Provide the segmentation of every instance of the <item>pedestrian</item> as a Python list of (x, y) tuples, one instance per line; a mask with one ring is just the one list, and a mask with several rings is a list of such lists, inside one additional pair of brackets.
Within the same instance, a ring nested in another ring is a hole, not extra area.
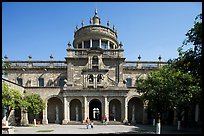
[(87, 116), (86, 123), (87, 130), (89, 128), (90, 124), (90, 120)]
[(91, 121), (91, 128), (93, 128), (93, 121)]
[(103, 119), (103, 124), (107, 124), (107, 119), (106, 114)]

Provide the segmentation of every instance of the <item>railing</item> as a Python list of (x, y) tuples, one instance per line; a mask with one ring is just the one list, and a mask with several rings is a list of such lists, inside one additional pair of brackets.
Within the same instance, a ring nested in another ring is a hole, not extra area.
[(11, 68), (16, 67), (14, 68), (19, 67), (61, 67), (65, 68), (66, 67), (66, 63), (65, 62), (67, 61), (51, 61), (53, 60), (49, 61), (35, 61), (29, 60), (27, 61), (5, 61), (5, 63), (9, 63), (9, 64)]
[[(36, 67), (47, 67), (62, 68), (66, 68), (67, 66), (66, 61), (35, 61), (30, 60), (26, 61), (5, 61), (5, 63), (9, 63), (10, 64), (10, 68), (16, 68), (20, 67), (22, 68), (31, 67), (35, 68)], [(123, 67), (123, 68), (132, 69), (153, 69), (158, 68), (162, 66), (167, 65), (167, 62), (157, 61), (125, 61)], [(110, 57), (111, 57), (111, 55), (107, 55)]]
[[(107, 58), (118, 57), (123, 57), (123, 50), (119, 49), (101, 49), (100, 51), (104, 52), (103, 53), (103, 57)], [(68, 52), (68, 57), (87, 57), (89, 51), (90, 53), (91, 49), (69, 49), (67, 50)]]
[(122, 66), (125, 68), (131, 68), (136, 69), (134, 68), (139, 69), (153, 69), (158, 68), (162, 66), (167, 65), (167, 62), (155, 61), (125, 61), (124, 65)]

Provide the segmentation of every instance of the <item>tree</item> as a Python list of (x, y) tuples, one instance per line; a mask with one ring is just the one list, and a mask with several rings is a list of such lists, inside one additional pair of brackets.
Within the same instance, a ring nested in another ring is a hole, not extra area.
[(193, 96), (199, 92), (201, 90), (200, 87), (194, 84), (194, 78), (188, 73), (184, 73), (184, 72), (177, 69), (171, 67), (171, 65), (168, 65), (163, 67), (156, 71), (152, 71), (148, 73), (146, 78), (139, 78), (137, 81), (136, 87), (139, 93), (142, 93), (142, 98), (149, 101), (148, 108), (152, 110), (155, 114), (160, 113), (162, 114), (164, 112), (175, 107), (177, 107), (181, 110), (182, 110), (188, 106), (190, 102), (191, 103), (193, 99)]
[[(201, 68), (202, 48), (202, 14), (197, 15), (194, 22), (194, 26), (186, 33), (186, 38), (184, 41), (182, 46), (178, 48), (179, 57), (175, 59), (171, 60), (169, 60), (169, 62), (173, 62), (172, 65), (172, 67), (184, 72), (185, 73), (189, 73), (193, 78), (193, 80), (194, 82), (191, 90), (194, 90), (194, 92), (192, 96), (191, 103), (197, 104), (198, 102), (200, 106), (201, 111), (203, 108), (202, 96), (201, 92), (202, 93), (201, 89), (202, 87), (202, 72)], [(186, 45), (190, 45), (193, 47), (189, 49), (188, 48), (185, 52), (184, 50), (184, 47), (188, 46)], [(182, 107), (182, 105), (178, 106), (181, 107)]]
[[(199, 14), (195, 19), (193, 28), (190, 29), (186, 34), (186, 38), (184, 41), (182, 46), (178, 48), (179, 57), (173, 60), (169, 60), (169, 62), (173, 62), (172, 64), (172, 68), (173, 67), (187, 73), (191, 74), (194, 78), (194, 83), (198, 85), (201, 89), (202, 85), (202, 72), (201, 67), (202, 49), (202, 14)], [(196, 102), (200, 102), (201, 98), (201, 93), (197, 93), (196, 100), (195, 98)], [(183, 48), (188, 45), (192, 45), (192, 48), (188, 49), (185, 51), (183, 51)]]
[(25, 100), (24, 102), (23, 95), (20, 91), (19, 91), (15, 89), (9, 87), (7, 84), (3, 83), (2, 88), (2, 108), (3, 106), (6, 111), (7, 111), (6, 114), (6, 120), (7, 120), (9, 116), (11, 111), (17, 109), (19, 109), (23, 108), (23, 107), (28, 105), (28, 104)]
[(6, 69), (10, 67), (10, 65), (7, 61), (6, 63), (5, 61), (2, 57), (2, 75), (6, 75), (7, 74)]
[(34, 120), (35, 120), (37, 115), (44, 110), (42, 109), (45, 109), (45, 105), (46, 107), (45, 103), (40, 96), (41, 95), (35, 94), (28, 94), (30, 95), (26, 95), (25, 98), (25, 99), (30, 105), (29, 104), (27, 111), (28, 109), (28, 112), (32, 113), (34, 116)]

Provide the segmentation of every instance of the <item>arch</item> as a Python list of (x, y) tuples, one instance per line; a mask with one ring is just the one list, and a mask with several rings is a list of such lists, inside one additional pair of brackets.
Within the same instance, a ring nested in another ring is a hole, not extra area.
[(109, 120), (112, 121), (121, 121), (121, 102), (117, 99), (112, 99), (109, 104)]
[(89, 83), (93, 83), (94, 80), (93, 75), (94, 74), (88, 74), (88, 78), (87, 78), (89, 82)]
[(82, 105), (81, 101), (77, 99), (74, 99), (70, 101), (70, 120), (73, 121), (82, 121)]
[(96, 99), (92, 99), (89, 103), (89, 118), (92, 120), (101, 120), (102, 118), (102, 104), (100, 100)]
[(133, 124), (138, 123), (142, 123), (143, 119), (143, 102), (140, 98), (136, 97), (133, 97), (129, 99), (128, 104), (128, 122)]
[(97, 83), (101, 83), (101, 80), (103, 80), (103, 75), (102, 74), (98, 74), (97, 77)]
[(46, 100), (47, 101), (52, 98), (54, 97), (58, 98), (63, 104), (63, 101), (61, 97), (58, 96), (60, 95), (51, 95), (47, 97)]
[(47, 113), (48, 123), (55, 123), (60, 124), (62, 121), (64, 116), (63, 115), (64, 110), (63, 108), (63, 104), (60, 98), (56, 97), (52, 97), (48, 99), (47, 106), (48, 104), (47, 109)]

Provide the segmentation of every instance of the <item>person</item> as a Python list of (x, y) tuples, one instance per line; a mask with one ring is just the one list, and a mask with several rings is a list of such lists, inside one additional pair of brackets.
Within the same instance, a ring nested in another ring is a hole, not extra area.
[(103, 121), (105, 125), (106, 123), (107, 125), (107, 118), (105, 114)]
[(86, 126), (88, 130), (90, 124), (90, 120), (87, 116), (86, 122)]
[(91, 128), (93, 128), (93, 121), (91, 121)]

